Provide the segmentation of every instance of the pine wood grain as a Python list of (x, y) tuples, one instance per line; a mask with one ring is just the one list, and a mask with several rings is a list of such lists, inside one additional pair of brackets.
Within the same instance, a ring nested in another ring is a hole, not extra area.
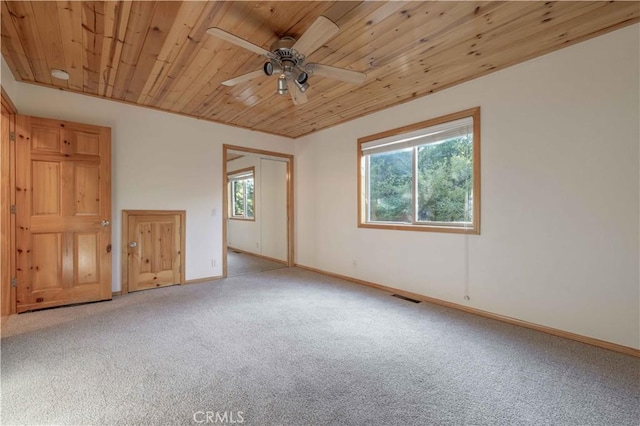
[[(329, 1), (212, 1), (208, 2), (74, 1), (48, 2), (2, 1), (2, 54), (17, 80), (126, 102), (227, 124), (295, 138), (325, 128), (429, 94), (593, 37), (640, 21), (640, 3), (592, 1), (578, 2), (525, 2)], [(347, 84), (311, 75), (307, 103), (294, 107), (289, 96), (275, 94), (276, 78), (261, 76), (233, 87), (222, 86), (220, 82), (260, 68), (265, 58), (206, 34), (208, 27), (219, 27), (257, 45), (268, 49), (277, 38), (286, 35), (299, 38), (321, 14), (336, 23), (341, 31), (307, 56), (309, 61), (368, 73), (363, 85)], [(65, 69), (70, 75), (69, 81), (51, 79), (51, 68)]]
[(110, 128), (18, 115), (16, 137), (16, 242), (17, 312), (75, 303), (109, 299), (111, 295), (111, 229), (108, 223), (111, 217), (110, 158)]

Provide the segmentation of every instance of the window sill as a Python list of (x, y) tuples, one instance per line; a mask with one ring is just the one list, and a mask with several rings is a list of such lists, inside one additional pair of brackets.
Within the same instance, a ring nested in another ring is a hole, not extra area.
[(255, 218), (245, 218), (233, 217), (229, 217), (230, 220), (245, 221), (251, 222), (255, 222)]
[(472, 226), (467, 228), (463, 227), (451, 226), (418, 225), (419, 224), (402, 224), (380, 223), (359, 223), (357, 227), (362, 228), (392, 230), (427, 232), (452, 233), (459, 234), (480, 235), (479, 227)]

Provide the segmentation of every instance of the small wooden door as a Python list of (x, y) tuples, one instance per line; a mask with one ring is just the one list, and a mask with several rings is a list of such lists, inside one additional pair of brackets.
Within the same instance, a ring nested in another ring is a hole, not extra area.
[(111, 299), (111, 195), (110, 172), (111, 144), (109, 128), (17, 115), (16, 157), (16, 244), (17, 312), (69, 304)]
[(177, 284), (182, 284), (183, 240), (182, 229), (183, 231), (184, 212), (137, 212), (127, 211), (123, 222), (128, 224), (127, 237), (125, 241), (127, 252), (128, 290), (129, 292)]

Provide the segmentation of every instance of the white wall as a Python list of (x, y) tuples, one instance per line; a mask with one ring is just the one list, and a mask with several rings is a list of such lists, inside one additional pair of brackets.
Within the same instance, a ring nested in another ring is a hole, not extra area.
[[(16, 87), (11, 96), (21, 114), (53, 118), (112, 127), (112, 168), (113, 280), (113, 291), (121, 288), (121, 261), (120, 257), (121, 235), (121, 210), (126, 209), (165, 209), (186, 210), (186, 280), (222, 275), (222, 144), (231, 144), (270, 150), (290, 154), (293, 150), (293, 141), (289, 139), (115, 102), (37, 86), (12, 82)], [(2, 86), (11, 85), (13, 78), (2, 73)]]
[(0, 56), (1, 60), (0, 73), (0, 81), (2, 86), (9, 97), (13, 102), (16, 96), (17, 88), (17, 83), (14, 78), (7, 64), (2, 56)]
[[(634, 25), (409, 103), (380, 112), (298, 139), (295, 144), (296, 166), (296, 235), (297, 263), (385, 285), (636, 348), (640, 347), (639, 230), (640, 179), (639, 172), (639, 44), (640, 25)], [(481, 235), (477, 236), (357, 228), (356, 138), (476, 106), (481, 106), (482, 162)], [(470, 301), (465, 301), (465, 239), (468, 243)]]
[(255, 167), (254, 183), (255, 193), (255, 221), (229, 219), (227, 226), (227, 240), (228, 246), (253, 253), (284, 261), (287, 261), (287, 236), (286, 163), (253, 155), (248, 155), (228, 162), (228, 172), (249, 167)]

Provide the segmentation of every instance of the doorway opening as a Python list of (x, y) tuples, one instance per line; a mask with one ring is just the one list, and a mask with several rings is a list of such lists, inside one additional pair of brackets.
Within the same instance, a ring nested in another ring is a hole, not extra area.
[(293, 266), (294, 260), (293, 233), (293, 155), (229, 145), (223, 145), (223, 277), (245, 274)]

